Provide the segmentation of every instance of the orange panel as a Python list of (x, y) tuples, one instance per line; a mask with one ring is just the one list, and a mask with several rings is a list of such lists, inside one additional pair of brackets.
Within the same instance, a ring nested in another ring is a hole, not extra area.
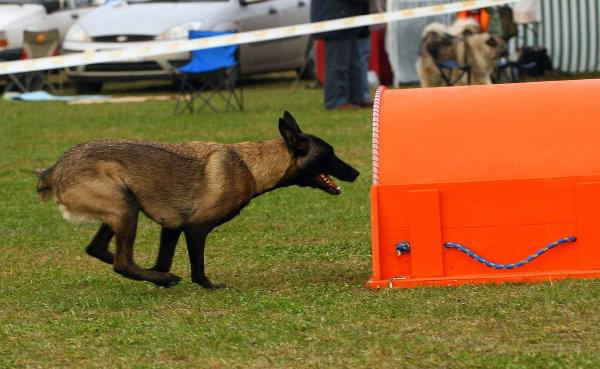
[(600, 218), (600, 182), (593, 182), (591, 183), (581, 183), (576, 185), (576, 209), (578, 242), (580, 243), (579, 252), (579, 267), (585, 269), (596, 269), (600, 268), (600, 228), (599, 224)]
[(410, 255), (412, 272), (412, 276), (417, 277), (421, 277), (430, 276), (434, 277), (443, 275), (443, 268), (440, 215), (439, 192), (436, 188), (429, 190), (420, 190), (408, 191), (407, 198), (407, 211), (409, 215), (409, 230), (411, 250)]

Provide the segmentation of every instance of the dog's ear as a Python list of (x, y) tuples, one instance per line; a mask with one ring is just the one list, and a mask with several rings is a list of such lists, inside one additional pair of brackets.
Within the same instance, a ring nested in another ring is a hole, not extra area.
[(284, 112), (283, 119), (291, 125), (295, 126), (295, 130), (296, 128), (299, 133), (303, 133), (302, 132), (295, 119), (287, 110), (285, 111)]
[(302, 132), (299, 127), (295, 120), (289, 112), (285, 111), (283, 118), (279, 118), (279, 130), (287, 145), (295, 154), (300, 155), (305, 155), (308, 151), (308, 141), (306, 137), (302, 136)]
[(499, 45), (497, 41), (494, 37), (491, 37), (486, 40), (486, 44), (491, 47), (495, 48)]

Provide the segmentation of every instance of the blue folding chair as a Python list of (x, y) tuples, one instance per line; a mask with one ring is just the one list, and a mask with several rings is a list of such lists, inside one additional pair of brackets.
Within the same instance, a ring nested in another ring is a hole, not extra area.
[[(471, 85), (471, 65), (467, 64), (461, 65), (455, 60), (449, 60), (445, 61), (436, 61), (435, 64), (440, 72), (442, 78), (444, 82), (447, 86), (453, 86), (462, 79), (462, 78), (466, 73), (467, 79), (467, 84)], [(453, 73), (456, 71), (458, 73)]]
[[(238, 45), (226, 46), (192, 51), (192, 56), (189, 63), (176, 69), (176, 75), (181, 81), (180, 89), (175, 108), (175, 113), (180, 114), (187, 109), (192, 113), (196, 110), (194, 104), (196, 99), (201, 100), (199, 111), (207, 107), (218, 113), (224, 104), (224, 111), (235, 110), (243, 111), (243, 92), (241, 88), (236, 89), (236, 82), (239, 71), (239, 64), (236, 59)], [(226, 32), (190, 31), (189, 38), (194, 39), (208, 37), (230, 34)], [(220, 103), (214, 102), (217, 97)]]

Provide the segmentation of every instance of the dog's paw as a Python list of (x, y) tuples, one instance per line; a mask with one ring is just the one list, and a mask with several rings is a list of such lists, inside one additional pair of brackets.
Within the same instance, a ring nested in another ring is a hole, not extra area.
[(213, 283), (209, 280), (206, 278), (202, 278), (204, 279), (192, 280), (192, 282), (199, 284), (204, 288), (212, 290), (225, 288), (225, 284), (221, 283)]
[(215, 289), (222, 289), (226, 287), (224, 283), (211, 283), (211, 287), (206, 287), (204, 288)]
[(171, 287), (177, 284), (181, 281), (181, 277), (178, 276), (170, 273), (165, 273), (165, 276), (153, 281), (152, 282), (161, 287), (165, 287), (166, 288)]
[(157, 265), (155, 265), (147, 270), (154, 271), (162, 273), (167, 273), (170, 271)]

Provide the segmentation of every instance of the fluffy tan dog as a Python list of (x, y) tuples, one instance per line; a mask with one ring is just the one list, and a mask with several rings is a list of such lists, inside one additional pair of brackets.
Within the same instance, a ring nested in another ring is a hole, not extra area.
[(448, 76), (452, 83), (457, 85), (476, 84), (491, 84), (491, 76), (498, 59), (506, 53), (505, 43), (501, 38), (492, 36), (487, 33), (479, 33), (479, 25), (472, 19), (457, 21), (449, 27), (437, 22), (429, 24), (424, 30), (422, 35), (420, 55), (416, 63), (416, 67), (422, 87), (431, 87), (447, 85), (436, 62), (453, 62), (459, 66), (470, 65), (471, 69), (470, 77), (458, 69), (453, 69)]
[[(499, 37), (491, 35), (487, 33), (481, 33), (466, 37), (462, 43), (458, 43), (458, 51), (457, 49), (458, 63), (461, 65), (471, 64), (471, 71), (470, 84), (492, 84), (491, 76), (496, 66), (499, 59), (507, 54), (505, 41)], [(468, 84), (467, 76), (463, 76), (457, 84)]]

